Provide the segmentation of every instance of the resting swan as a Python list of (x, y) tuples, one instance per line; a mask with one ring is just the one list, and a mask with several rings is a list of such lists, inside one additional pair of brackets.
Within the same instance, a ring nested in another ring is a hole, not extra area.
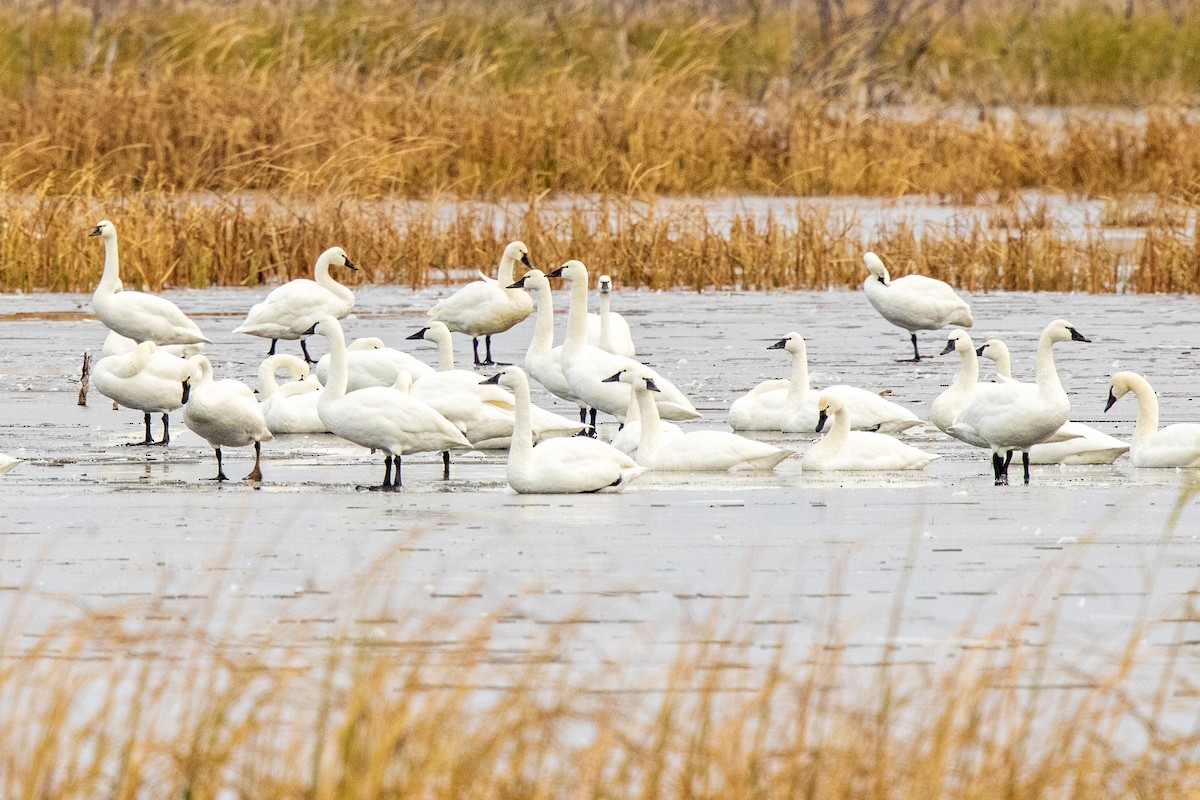
[(299, 340), (306, 363), (315, 363), (306, 349), (306, 332), (321, 314), (329, 314), (339, 319), (348, 315), (354, 307), (354, 296), (351, 290), (334, 280), (329, 273), (330, 266), (339, 265), (355, 271), (359, 268), (350, 261), (342, 247), (331, 247), (320, 255), (314, 267), (314, 280), (298, 279), (290, 281), (272, 290), (264, 300), (251, 308), (244, 322), (232, 331), (272, 339), (267, 356), (274, 356), (278, 339)]
[[(451, 331), (464, 333), (472, 337), (475, 366), (492, 365), (491, 338), (495, 334), (504, 332), (526, 319), (532, 312), (532, 301), (527, 292), (511, 288), (516, 262), (531, 267), (526, 246), (517, 240), (506, 246), (498, 270), (498, 279), (494, 280), (481, 274), (481, 279), (461, 288), (435, 305), (428, 313), (430, 320), (444, 322)], [(486, 338), (486, 361), (480, 361), (477, 342), (480, 335)]]
[[(1068, 421), (1047, 441), (1035, 445), (1030, 449), (1029, 458), (1031, 464), (1111, 464), (1122, 454), (1130, 450), (1129, 444), (1085, 424)], [(998, 382), (1012, 381), (1010, 352), (1003, 340), (989, 339), (977, 350), (975, 354), (994, 361)]]
[(973, 437), (983, 441), (993, 452), (993, 471), (996, 485), (1008, 485), (1007, 470), (1011, 451), (1022, 451), (1025, 484), (1029, 482), (1030, 449), (1033, 445), (1050, 439), (1068, 419), (1070, 403), (1057, 374), (1052, 350), (1054, 343), (1068, 341), (1090, 342), (1068, 322), (1060, 319), (1049, 323), (1040, 337), (1037, 352), (1037, 384), (1010, 382), (979, 385), (956, 416), (948, 431), (960, 438)]
[(620, 490), (646, 470), (632, 459), (604, 442), (579, 437), (550, 439), (533, 446), (529, 415), (530, 399), (528, 380), (520, 367), (510, 366), (483, 382), (505, 386), (513, 391), (516, 401), (515, 425), (507, 465), (507, 479), (512, 489), (519, 494), (584, 493)]
[[(348, 375), (347, 391), (351, 392), (372, 386), (389, 387), (394, 385), (402, 372), (409, 373), (413, 381), (435, 373), (434, 369), (410, 354), (388, 347), (377, 337), (362, 337), (346, 347), (346, 360)], [(327, 352), (317, 363), (315, 373), (322, 385), (329, 385), (331, 357)]]
[(632, 339), (629, 326), (623, 316), (611, 310), (612, 281), (609, 275), (601, 275), (598, 279), (598, 286), (600, 297), (600, 311), (598, 315), (588, 314), (588, 344), (598, 347), (608, 352), (631, 358), (636, 357), (636, 349)]
[(838, 396), (824, 391), (818, 398), (818, 421), (815, 429), (818, 433), (824, 428), (828, 418), (833, 417), (832, 426), (827, 434), (811, 447), (802, 458), (802, 468), (807, 471), (857, 471), (921, 469), (940, 456), (925, 452), (885, 434), (862, 431), (852, 431), (845, 407)]
[(3, 476), (17, 466), (22, 460), (17, 459), (2, 453), (0, 453), (0, 476)]
[[(144, 415), (145, 436), (143, 441), (128, 443), (132, 445), (168, 445), (170, 441), (169, 426), (169, 413), (183, 406), (182, 387), (188, 365), (184, 359), (166, 352), (152, 341), (137, 343), (129, 353), (102, 357), (92, 369), (92, 379), (100, 393), (114, 401), (117, 405), (141, 411)], [(153, 413), (162, 414), (162, 440), (154, 441), (151, 432), (151, 417)]]
[(1140, 375), (1126, 370), (1111, 375), (1109, 396), (1105, 408), (1106, 413), (1122, 397), (1132, 391), (1138, 403), (1137, 418), (1130, 449), (1131, 460), (1138, 468), (1191, 468), (1200, 467), (1200, 423), (1177, 423), (1159, 429), (1159, 406), (1157, 396), (1150, 383)]
[[(338, 320), (330, 315), (323, 315), (312, 331), (329, 339), (331, 360), (328, 382), (320, 394), (318, 413), (322, 422), (330, 432), (355, 444), (384, 452), (385, 474), (382, 484), (372, 490), (395, 491), (401, 486), (401, 455), (419, 452), (443, 452), (444, 476), (449, 472), (449, 449), (470, 447), (470, 443), (460, 430), (429, 405), (403, 392), (390, 387), (370, 387), (347, 393), (348, 377), (344, 333)], [(394, 460), (396, 477), (391, 478)]]
[(184, 406), (183, 421), (188, 428), (209, 442), (215, 451), (219, 472), (212, 480), (223, 481), (229, 480), (223, 471), (222, 447), (239, 447), (253, 444), (255, 452), (254, 467), (245, 479), (257, 481), (262, 479), (260, 464), (261, 442), (273, 440), (273, 436), (266, 425), (262, 410), (251, 389), (243, 383), (229, 379), (214, 382), (212, 365), (206, 356), (199, 354), (189, 357), (182, 387)]
[[(308, 364), (300, 358), (287, 354), (277, 354), (268, 357), (260, 365), (258, 372), (263, 413), (268, 429), (274, 434), (311, 433), (323, 433), (328, 432), (318, 416), (317, 407), (322, 386), (315, 378), (310, 376)], [(281, 367), (290, 370), (292, 381), (280, 386), (275, 377), (275, 371)]]
[(103, 237), (105, 249), (105, 259), (102, 277), (92, 297), (92, 306), (98, 318), (110, 329), (137, 342), (153, 341), (160, 345), (211, 343), (196, 324), (173, 303), (155, 295), (133, 291), (122, 291), (122, 283), (119, 276), (119, 264), (117, 234), (113, 222), (101, 219), (89, 235)]
[(609, 383), (619, 381), (631, 387), (641, 415), (641, 428), (637, 462), (651, 470), (664, 471), (698, 471), (773, 470), (777, 464), (795, 452), (724, 431), (706, 430), (688, 432), (664, 438), (661, 433), (658, 411), (651, 394), (658, 391), (653, 372), (640, 365), (625, 368), (604, 380)]
[(971, 328), (973, 321), (969, 306), (946, 282), (919, 275), (911, 275), (892, 280), (881, 259), (874, 252), (866, 252), (862, 258), (871, 275), (864, 281), (863, 288), (871, 305), (889, 323), (909, 331), (914, 351), (914, 363), (921, 360), (917, 344), (917, 331), (941, 329), (953, 325)]

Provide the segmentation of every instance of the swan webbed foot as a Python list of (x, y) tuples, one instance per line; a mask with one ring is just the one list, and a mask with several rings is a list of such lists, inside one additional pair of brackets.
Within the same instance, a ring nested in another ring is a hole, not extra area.
[(155, 445), (159, 443), (151, 439), (146, 440), (129, 442), (124, 443), (123, 446), (134, 447), (146, 446)]
[(229, 481), (229, 479), (223, 471), (222, 456), (221, 448), (217, 447), (215, 450), (218, 466), (218, 473), (215, 477), (207, 479), (219, 482)]
[(310, 365), (318, 363), (317, 361), (313, 359), (307, 350), (306, 343), (306, 339), (302, 338), (300, 340), (301, 347), (306, 363), (310, 364)]
[(278, 340), (273, 338), (271, 341), (271, 344), (267, 356), (268, 357), (275, 355), (276, 348)]
[(260, 466), (261, 448), (261, 443), (256, 441), (254, 444), (255, 454), (255, 461), (252, 471), (246, 476), (245, 480), (258, 481), (262, 481), (262, 474)]
[(362, 486), (356, 487), (360, 490), (363, 490), (375, 492), (395, 492), (399, 490), (400, 486), (390, 483), (385, 484), (368, 486)]
[(222, 472), (217, 473), (219, 475), (213, 477), (204, 479), (205, 480), (220, 482), (224, 482), (230, 479)]
[(169, 445), (169, 438), (165, 438), (161, 440), (145, 443), (150, 446), (157, 446), (164, 447)]

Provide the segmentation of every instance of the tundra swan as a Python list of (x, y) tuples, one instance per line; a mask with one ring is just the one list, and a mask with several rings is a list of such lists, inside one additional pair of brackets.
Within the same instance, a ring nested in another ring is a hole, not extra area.
[(137, 342), (153, 341), (160, 345), (211, 343), (196, 324), (173, 303), (155, 295), (133, 291), (123, 291), (119, 273), (118, 241), (115, 226), (109, 220), (101, 220), (89, 235), (103, 237), (105, 249), (105, 258), (102, 276), (92, 298), (92, 306), (98, 318), (110, 329)]
[(940, 355), (956, 352), (960, 360), (960, 366), (952, 384), (934, 399), (930, 409), (929, 421), (944, 433), (960, 439), (974, 446), (984, 448), (990, 447), (985, 440), (964, 431), (949, 431), (959, 412), (968, 402), (978, 383), (978, 356), (968, 332), (960, 329), (950, 331), (946, 347), (942, 350)]
[(979, 384), (965, 405), (960, 409), (948, 431), (967, 441), (970, 436), (983, 440), (992, 451), (995, 485), (1007, 485), (1009, 451), (1021, 451), (1025, 484), (1029, 482), (1030, 449), (1033, 445), (1050, 439), (1068, 419), (1070, 402), (1057, 374), (1052, 350), (1054, 343), (1068, 341), (1090, 342), (1068, 322), (1060, 319), (1050, 323), (1041, 334), (1037, 351), (1036, 384), (1012, 382)]
[[(531, 268), (526, 246), (517, 240), (506, 246), (498, 268), (498, 279), (494, 280), (481, 274), (481, 279), (466, 285), (436, 304), (428, 313), (430, 320), (444, 322), (451, 331), (464, 333), (472, 337), (475, 366), (492, 365), (491, 339), (493, 335), (506, 331), (526, 319), (532, 312), (532, 301), (527, 292), (509, 287), (514, 281), (514, 266), (519, 262)], [(485, 336), (486, 360), (480, 361), (478, 350), (478, 339)]]
[(802, 458), (802, 469), (809, 471), (840, 471), (921, 469), (940, 456), (923, 451), (885, 434), (863, 431), (852, 431), (845, 406), (835, 393), (823, 392), (818, 397), (818, 421), (815, 429), (818, 433), (824, 428), (828, 417), (834, 418), (829, 432), (812, 446)]
[[(470, 443), (460, 430), (429, 405), (408, 394), (390, 387), (369, 387), (351, 392), (346, 391), (348, 379), (345, 338), (340, 323), (331, 315), (322, 315), (312, 331), (328, 337), (331, 357), (329, 380), (320, 394), (318, 413), (322, 422), (331, 433), (361, 446), (384, 451), (385, 473), (382, 484), (374, 489), (393, 492), (401, 486), (401, 455), (419, 452), (443, 452), (444, 477), (449, 471), (448, 449), (470, 447)], [(392, 477), (393, 461), (395, 466), (394, 481)]]
[[(410, 354), (388, 347), (377, 337), (362, 337), (349, 344), (346, 350), (346, 359), (348, 374), (347, 392), (374, 386), (389, 387), (394, 385), (401, 372), (408, 372), (414, 381), (436, 372), (433, 368)], [(329, 381), (331, 357), (327, 352), (316, 362), (316, 376), (323, 385), (328, 385)]]
[[(130, 352), (101, 358), (92, 369), (92, 378), (99, 392), (121, 406), (142, 411), (144, 415), (145, 436), (143, 441), (129, 443), (133, 445), (169, 445), (169, 413), (183, 406), (182, 387), (188, 362), (166, 352), (152, 341), (137, 343)], [(162, 414), (162, 440), (155, 442), (151, 433), (151, 417), (153, 413)]]
[[(642, 422), (636, 393), (631, 392), (630, 401), (623, 424), (612, 438), (611, 444), (618, 449), (637, 460), (637, 454), (641, 440)], [(675, 423), (660, 419), (659, 424), (660, 437), (663, 441), (683, 433), (682, 429)]]
[(795, 452), (724, 431), (706, 430), (688, 432), (666, 438), (662, 436), (658, 411), (651, 394), (658, 391), (653, 372), (640, 365), (626, 367), (604, 380), (608, 382), (621, 382), (631, 386), (641, 417), (640, 441), (637, 453), (637, 462), (654, 471), (694, 471), (773, 470), (778, 463)]
[(315, 363), (306, 349), (306, 334), (316, 318), (323, 314), (329, 314), (339, 319), (348, 315), (354, 307), (354, 296), (351, 290), (335, 280), (329, 272), (331, 266), (336, 265), (357, 271), (358, 267), (350, 261), (342, 247), (331, 247), (320, 255), (314, 267), (314, 280), (298, 279), (290, 281), (272, 290), (263, 301), (252, 307), (241, 325), (232, 331), (272, 339), (267, 356), (274, 356), (278, 339), (299, 340), (306, 362)]
[(1138, 468), (1189, 468), (1200, 467), (1200, 423), (1177, 423), (1159, 429), (1159, 408), (1157, 396), (1150, 383), (1140, 375), (1126, 370), (1111, 375), (1109, 396), (1105, 408), (1106, 413), (1122, 397), (1132, 391), (1139, 407), (1130, 449), (1131, 460)]
[(536, 292), (538, 298), (534, 333), (524, 359), (524, 370), (554, 396), (580, 406), (580, 423), (587, 424), (586, 404), (572, 393), (562, 369), (561, 362), (562, 346), (553, 347), (554, 326), (552, 290), (548, 280), (541, 270), (531, 269), (508, 288), (523, 288)]
[(920, 360), (916, 332), (920, 330), (936, 330), (952, 325), (971, 327), (973, 323), (969, 306), (949, 285), (942, 281), (919, 275), (911, 275), (892, 280), (881, 259), (874, 252), (866, 252), (862, 258), (871, 275), (864, 281), (863, 287), (869, 301), (879, 314), (891, 324), (909, 331), (914, 351), (914, 363)]
[(266, 424), (262, 410), (251, 389), (243, 383), (230, 379), (213, 381), (213, 369), (207, 357), (201, 354), (189, 357), (182, 386), (184, 405), (183, 421), (188, 428), (209, 442), (215, 451), (219, 472), (213, 479), (219, 481), (229, 480), (223, 471), (222, 447), (241, 447), (253, 443), (255, 454), (254, 467), (245, 479), (257, 481), (262, 479), (260, 465), (261, 443), (274, 439)]
[(600, 311), (598, 315), (588, 314), (588, 336), (587, 343), (611, 353), (631, 358), (636, 357), (636, 348), (633, 342), (629, 326), (623, 316), (611, 310), (612, 279), (607, 275), (601, 275), (598, 279), (598, 286), (600, 297)]
[[(268, 357), (259, 365), (258, 375), (260, 384), (261, 404), (268, 429), (274, 434), (307, 433), (324, 433), (328, 431), (320, 420), (317, 410), (321, 385), (314, 377), (310, 376), (308, 364), (300, 358), (287, 354), (277, 354)], [(274, 374), (281, 367), (290, 370), (292, 381), (280, 386)]]
[[(102, 357), (127, 354), (135, 348), (137, 342), (110, 329), (101, 349)], [(203, 346), (200, 342), (186, 345), (159, 345), (158, 352), (166, 353), (184, 359), (200, 351)]]
[(515, 425), (507, 465), (507, 479), (513, 490), (521, 494), (560, 493), (584, 493), (620, 490), (646, 470), (635, 461), (605, 442), (586, 438), (555, 438), (533, 445), (529, 414), (530, 406), (529, 383), (520, 367), (510, 366), (483, 382), (504, 385), (513, 391), (516, 401)]
[(0, 453), (0, 476), (2, 476), (11, 470), (19, 464), (22, 461), (2, 453)]

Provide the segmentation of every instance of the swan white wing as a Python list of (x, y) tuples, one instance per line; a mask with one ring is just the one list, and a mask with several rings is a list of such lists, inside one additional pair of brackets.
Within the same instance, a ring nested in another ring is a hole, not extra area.
[(106, 326), (124, 336), (139, 342), (154, 341), (160, 345), (179, 344), (211, 343), (196, 324), (181, 311), (173, 302), (157, 296), (140, 292), (122, 291), (93, 301), (97, 315)]
[(518, 493), (575, 493), (618, 490), (645, 470), (635, 461), (604, 442), (583, 438), (557, 438), (540, 443), (533, 448), (533, 458), (528, 468), (515, 473), (510, 462), (509, 483)]
[(2, 453), (0, 453), (0, 476), (2, 476), (21, 463), (20, 459), (17, 459)]
[(443, 322), (452, 331), (464, 333), (474, 337), (504, 332), (525, 319), (532, 313), (532, 299), (524, 289), (503, 289), (496, 281), (488, 279), (468, 284), (433, 306), (428, 313), (430, 319)]
[(794, 452), (765, 443), (752, 440), (729, 432), (707, 430), (686, 433), (661, 442), (658, 452), (653, 459), (641, 461), (644, 465), (654, 470), (675, 471), (726, 471), (736, 469), (751, 469), (770, 470)]
[(340, 319), (349, 314), (353, 307), (353, 296), (347, 301), (310, 279), (296, 279), (276, 288), (261, 302), (252, 307), (245, 320), (234, 332), (279, 339), (299, 339), (321, 315), (328, 314)]
[(319, 392), (307, 392), (288, 395), (281, 391), (261, 402), (266, 426), (274, 434), (319, 433), (327, 432), (325, 425), (321, 422), (318, 411)]
[(1173, 467), (1188, 468), (1200, 466), (1200, 423), (1177, 423), (1160, 429), (1143, 443), (1131, 449), (1131, 457), (1135, 466), (1150, 468), (1168, 468)]
[[(614, 436), (611, 443), (617, 449), (635, 459), (640, 445), (642, 420), (636, 420), (631, 422), (627, 422)], [(682, 429), (676, 424), (672, 422), (660, 420), (660, 443), (664, 443), (670, 438), (683, 435)]]
[[(347, 391), (351, 392), (370, 387), (390, 387), (394, 385), (401, 372), (408, 372), (416, 381), (435, 373), (433, 368), (409, 354), (390, 348), (347, 351), (346, 356), (348, 375)], [(319, 361), (314, 372), (323, 385), (327, 385), (330, 365), (330, 356), (327, 352)]]
[(994, 450), (1023, 449), (1051, 438), (1068, 419), (1069, 403), (1064, 396), (1061, 402), (1050, 402), (1043, 398), (1036, 385), (1013, 382), (1001, 384), (979, 384), (949, 429), (950, 433), (977, 437), (987, 442)]
[(729, 424), (735, 430), (764, 431), (780, 431), (782, 427), (788, 389), (790, 381), (785, 379), (764, 381), (747, 393), (736, 399), (729, 409)]
[(460, 430), (430, 406), (413, 397), (389, 388), (371, 387), (349, 393), (339, 400), (318, 405), (321, 421), (336, 435), (366, 447), (381, 449), (394, 454), (435, 451), (469, 446), (469, 442)]
[(926, 452), (884, 434), (851, 430), (844, 444), (831, 455), (817, 452), (820, 442), (802, 458), (802, 466), (805, 470), (820, 471), (880, 471), (921, 469), (940, 456)]
[(1033, 446), (1030, 451), (1030, 462), (1036, 464), (1111, 464), (1118, 457), (1130, 449), (1130, 444), (1084, 424), (1067, 421), (1051, 440)]

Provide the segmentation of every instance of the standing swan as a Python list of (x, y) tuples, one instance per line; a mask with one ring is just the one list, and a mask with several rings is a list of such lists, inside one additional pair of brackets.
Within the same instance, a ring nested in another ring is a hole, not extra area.
[[(444, 476), (449, 470), (448, 449), (470, 447), (470, 443), (459, 429), (427, 404), (399, 390), (389, 387), (370, 387), (347, 393), (346, 388), (348, 379), (344, 333), (338, 320), (330, 315), (323, 315), (312, 330), (328, 338), (331, 356), (329, 382), (320, 394), (318, 413), (322, 422), (331, 433), (361, 446), (382, 451), (385, 457), (385, 474), (382, 484), (372, 490), (395, 491), (401, 486), (401, 455), (419, 452), (443, 452)], [(392, 477), (393, 460), (395, 465), (394, 481)]]
[[(92, 371), (92, 378), (99, 392), (121, 406), (142, 411), (144, 415), (145, 436), (143, 441), (128, 443), (132, 445), (168, 445), (170, 440), (169, 429), (169, 413), (183, 406), (181, 386), (188, 364), (185, 360), (169, 353), (152, 341), (137, 343), (129, 353), (106, 356), (98, 361)], [(162, 415), (162, 440), (155, 442), (151, 433), (151, 416), (154, 412)]]
[(552, 292), (549, 281), (540, 269), (532, 269), (508, 288), (522, 288), (537, 292), (538, 299), (534, 333), (524, 359), (524, 370), (554, 396), (579, 406), (581, 423), (586, 423), (586, 403), (571, 392), (561, 365), (562, 346), (553, 347), (554, 327), (554, 316)]
[[(527, 268), (531, 267), (526, 246), (517, 240), (506, 246), (498, 270), (498, 279), (494, 280), (481, 274), (481, 279), (466, 285), (436, 304), (428, 313), (430, 320), (444, 322), (450, 330), (465, 333), (472, 337), (475, 366), (492, 365), (491, 336), (508, 330), (527, 318), (532, 312), (532, 301), (527, 292), (512, 288), (515, 263), (521, 262)], [(486, 361), (479, 360), (478, 339), (481, 335), (486, 339)]]
[(844, 404), (833, 393), (822, 393), (818, 399), (818, 420), (815, 430), (821, 432), (828, 418), (833, 416), (833, 424), (828, 433), (808, 450), (802, 458), (802, 468), (807, 471), (858, 471), (922, 469), (939, 456), (925, 452), (885, 434), (863, 431), (852, 431)]
[(133, 291), (122, 291), (122, 283), (120, 279), (117, 235), (114, 223), (102, 219), (88, 235), (103, 237), (105, 249), (105, 261), (101, 279), (93, 295), (92, 304), (97, 317), (110, 329), (137, 342), (153, 341), (160, 345), (211, 343), (196, 324), (185, 315), (174, 303), (151, 294)]
[(515, 424), (507, 466), (507, 480), (514, 491), (520, 494), (583, 493), (620, 490), (646, 470), (636, 462), (606, 443), (586, 438), (555, 438), (533, 445), (529, 414), (530, 406), (529, 383), (520, 367), (509, 366), (483, 383), (500, 384), (512, 390), (516, 400)]
[(1054, 343), (1069, 341), (1090, 342), (1068, 322), (1060, 319), (1049, 323), (1040, 337), (1037, 351), (1036, 384), (1013, 382), (978, 385), (965, 406), (960, 409), (948, 431), (967, 442), (973, 437), (983, 441), (993, 451), (993, 470), (996, 485), (1008, 485), (1007, 470), (1011, 451), (1021, 450), (1024, 470), (1024, 483), (1029, 483), (1030, 449), (1033, 445), (1050, 439), (1068, 419), (1070, 402), (1057, 374), (1052, 350)]
[(914, 353), (913, 363), (921, 360), (917, 344), (917, 330), (936, 330), (952, 325), (971, 327), (973, 322), (969, 306), (946, 282), (920, 275), (911, 275), (892, 280), (881, 259), (874, 252), (866, 252), (862, 258), (871, 275), (864, 281), (863, 288), (871, 305), (887, 321), (910, 332)]
[(309, 363), (315, 363), (306, 349), (306, 334), (314, 319), (325, 313), (340, 319), (348, 315), (354, 307), (354, 296), (351, 290), (334, 280), (329, 273), (330, 266), (336, 265), (357, 271), (358, 267), (350, 261), (342, 247), (331, 247), (321, 254), (314, 267), (314, 280), (295, 279), (272, 290), (263, 301), (253, 306), (242, 324), (232, 331), (272, 339), (267, 356), (274, 356), (278, 339), (300, 340), (305, 360)]
[(1133, 392), (1138, 404), (1138, 411), (1130, 451), (1131, 459), (1137, 468), (1191, 468), (1200, 467), (1200, 423), (1177, 423), (1158, 429), (1159, 409), (1157, 396), (1150, 383), (1140, 375), (1125, 370), (1111, 375), (1109, 396), (1105, 408), (1106, 413), (1123, 395)]
[(243, 383), (229, 379), (214, 382), (212, 366), (206, 356), (198, 354), (190, 357), (182, 386), (184, 406), (183, 421), (187, 427), (209, 442), (215, 451), (219, 472), (212, 480), (223, 481), (229, 480), (223, 471), (222, 446), (241, 447), (253, 443), (255, 452), (254, 466), (246, 480), (261, 481), (262, 475), (260, 467), (261, 443), (274, 439), (266, 424), (262, 410), (251, 389)]

